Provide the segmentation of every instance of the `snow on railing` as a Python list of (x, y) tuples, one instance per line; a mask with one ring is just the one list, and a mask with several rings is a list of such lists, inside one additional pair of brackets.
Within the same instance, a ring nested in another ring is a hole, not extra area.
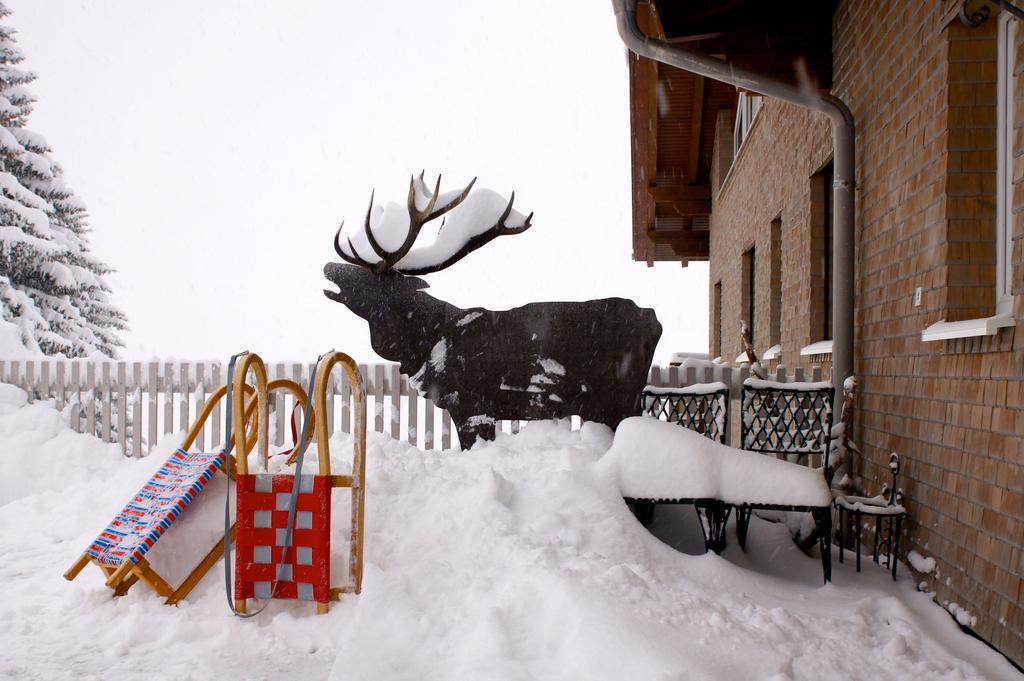
[[(729, 389), (731, 399), (739, 399), (741, 387), (746, 379), (753, 376), (748, 365), (737, 367), (692, 358), (686, 360), (679, 366), (660, 367), (656, 365), (651, 367), (648, 380), (649, 385), (657, 387), (681, 387), (718, 382), (724, 383)], [(829, 376), (824, 374), (820, 366), (813, 366), (809, 372), (798, 366), (792, 374), (787, 374), (785, 366), (779, 366), (768, 379), (786, 383), (829, 380)]]

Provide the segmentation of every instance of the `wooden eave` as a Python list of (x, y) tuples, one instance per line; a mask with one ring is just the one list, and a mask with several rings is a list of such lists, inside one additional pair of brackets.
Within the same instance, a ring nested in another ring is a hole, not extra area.
[[(706, 260), (709, 254), (711, 202), (710, 174), (719, 111), (735, 109), (738, 94), (734, 87), (629, 54), (629, 70), (632, 147), (633, 259), (645, 262)], [(638, 21), (643, 32), (774, 76), (825, 90), (831, 86), (831, 20), (835, 0), (798, 0), (781, 15), (778, 4), (754, 0), (660, 0), (656, 3), (641, 3), (638, 8)]]

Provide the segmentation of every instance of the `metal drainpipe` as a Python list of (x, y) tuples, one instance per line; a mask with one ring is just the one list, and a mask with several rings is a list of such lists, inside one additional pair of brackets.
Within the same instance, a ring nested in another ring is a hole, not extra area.
[(666, 64), (749, 91), (780, 99), (825, 114), (831, 122), (834, 152), (833, 279), (833, 329), (832, 374), (836, 395), (835, 413), (842, 414), (844, 378), (853, 374), (854, 298), (854, 237), (855, 129), (853, 115), (843, 101), (829, 94), (823, 94), (788, 83), (739, 67), (717, 58), (646, 35), (640, 31), (636, 16), (637, 0), (612, 0), (620, 37), (629, 49), (640, 56)]

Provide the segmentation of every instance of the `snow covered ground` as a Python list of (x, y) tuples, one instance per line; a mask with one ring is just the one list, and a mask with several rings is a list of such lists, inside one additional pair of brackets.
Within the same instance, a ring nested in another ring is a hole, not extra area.
[[(573, 432), (563, 423), (538, 423), (465, 453), (424, 452), (373, 434), (368, 455), (366, 573), (363, 594), (345, 599), (319, 618), (308, 604), (274, 603), (255, 620), (239, 621), (228, 613), (218, 566), (180, 607), (168, 607), (139, 585), (123, 598), (113, 599), (91, 565), (71, 584), (60, 576), (65, 569), (175, 445), (168, 437), (147, 460), (125, 460), (114, 447), (68, 430), (60, 414), (47, 404), (27, 405), (20, 390), (0, 384), (0, 584), (0, 677), (23, 679), (457, 679), (762, 680), (829, 679), (1021, 679), (1008, 663), (981, 643), (961, 633), (949, 615), (918, 591), (904, 568), (897, 583), (870, 561), (859, 576), (849, 563), (835, 565), (834, 584), (822, 587), (819, 561), (796, 550), (782, 526), (754, 520), (746, 554), (731, 546), (722, 556), (698, 555), (701, 541), (691, 508), (659, 509), (653, 536), (632, 517), (617, 493), (592, 464), (609, 448), (610, 436), (597, 427)], [(216, 539), (225, 489), (219, 477), (151, 554), (153, 564), (174, 579)], [(347, 518), (347, 496), (339, 490), (335, 519)], [(340, 464), (346, 441), (338, 436), (331, 451)]]

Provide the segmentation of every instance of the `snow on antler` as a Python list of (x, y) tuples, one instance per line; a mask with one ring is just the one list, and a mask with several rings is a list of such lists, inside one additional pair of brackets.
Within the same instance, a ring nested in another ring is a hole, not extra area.
[[(464, 188), (440, 193), (440, 175), (432, 191), (426, 184), (422, 174), (411, 179), (406, 207), (391, 201), (382, 206), (373, 204), (373, 193), (361, 231), (356, 228), (343, 236), (344, 222), (335, 236), (335, 249), (343, 260), (379, 274), (391, 269), (403, 274), (420, 275), (444, 269), (499, 236), (521, 233), (530, 227), (530, 218), (513, 209), (514, 191), (507, 202), (499, 193), (483, 188), (473, 189), (476, 177)], [(441, 216), (444, 220), (433, 242), (417, 248), (413, 247), (423, 226)]]

